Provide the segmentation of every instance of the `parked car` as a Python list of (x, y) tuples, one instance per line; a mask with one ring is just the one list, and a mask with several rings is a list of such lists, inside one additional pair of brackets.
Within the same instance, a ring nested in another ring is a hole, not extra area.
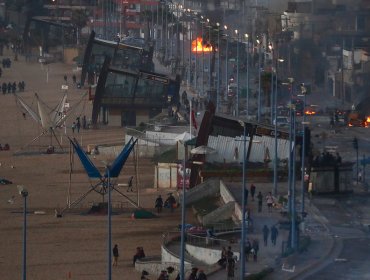
[[(276, 120), (277, 124), (277, 126), (282, 127), (287, 127), (289, 126), (289, 122), (288, 117), (282, 116), (277, 116)], [(274, 126), (275, 124), (275, 119), (273, 122)]]

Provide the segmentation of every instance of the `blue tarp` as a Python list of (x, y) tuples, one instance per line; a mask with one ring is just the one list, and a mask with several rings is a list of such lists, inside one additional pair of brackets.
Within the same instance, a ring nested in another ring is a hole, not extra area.
[(102, 177), (99, 171), (95, 166), (90, 159), (83, 150), (75, 138), (73, 140), (69, 139), (75, 150), (80, 159), (81, 162), (85, 169), (87, 173), (89, 178), (100, 178)]
[[(131, 152), (137, 141), (137, 139), (135, 140), (134, 141), (132, 137), (130, 140), (125, 146), (121, 152), (110, 167), (109, 170), (110, 173), (109, 174), (110, 177), (114, 178), (118, 177), (125, 163)], [(107, 171), (106, 173), (105, 171), (104, 177), (108, 177)]]
[[(125, 146), (113, 163), (109, 168), (109, 175), (112, 179), (118, 177), (127, 159), (135, 145), (137, 141), (132, 138)], [(90, 159), (83, 150), (75, 138), (73, 140), (69, 139), (81, 161), (81, 162), (87, 173), (89, 178), (103, 178), (99, 171)], [(103, 177), (108, 178), (108, 172), (106, 171)]]

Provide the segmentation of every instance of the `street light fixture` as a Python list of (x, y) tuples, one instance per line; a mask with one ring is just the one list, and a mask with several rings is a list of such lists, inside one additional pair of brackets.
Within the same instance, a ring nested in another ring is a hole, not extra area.
[(246, 194), (245, 196), (246, 188), (246, 135), (247, 137), (246, 128), (246, 123), (242, 121), (239, 120), (239, 124), (243, 127), (243, 170), (242, 174), (243, 178), (242, 183), (242, 210), (242, 224), (240, 248), (240, 258), (241, 266), (240, 275), (240, 279), (244, 279), (245, 271), (245, 241), (247, 232), (246, 229), (246, 215), (245, 210), (247, 205)]
[(22, 279), (25, 280), (26, 280), (26, 262), (27, 256), (26, 252), (27, 244), (27, 204), (28, 191), (23, 187), (25, 186), (18, 185), (17, 187), (20, 195), (24, 198), (23, 217), (23, 256), (22, 275)]

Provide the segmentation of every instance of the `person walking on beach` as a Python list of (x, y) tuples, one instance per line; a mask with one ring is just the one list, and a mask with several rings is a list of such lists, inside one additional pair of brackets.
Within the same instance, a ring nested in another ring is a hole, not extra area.
[(257, 196), (258, 202), (258, 212), (261, 212), (262, 210), (263, 196), (261, 192), (259, 192)]
[(116, 243), (112, 251), (113, 253), (113, 267), (117, 267), (118, 263), (118, 259), (119, 255), (118, 246)]
[(158, 195), (157, 199), (155, 201), (155, 208), (157, 209), (157, 213), (161, 213), (162, 212), (163, 204), (163, 200), (161, 196), (162, 195)]
[(264, 225), (263, 230), (262, 229), (263, 233), (264, 245), (267, 246), (269, 231), (269, 227), (268, 229), (267, 225)]
[(256, 186), (252, 183), (250, 187), (250, 192), (252, 201), (254, 201), (255, 192), (256, 190)]

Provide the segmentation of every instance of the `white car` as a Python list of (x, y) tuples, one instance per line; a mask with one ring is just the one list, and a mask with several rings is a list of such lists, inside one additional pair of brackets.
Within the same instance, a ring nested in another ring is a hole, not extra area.
[[(289, 126), (289, 122), (288, 117), (281, 116), (277, 116), (276, 120), (277, 124), (277, 126), (282, 127), (287, 127)], [(275, 124), (275, 119), (273, 122), (274, 126)]]

